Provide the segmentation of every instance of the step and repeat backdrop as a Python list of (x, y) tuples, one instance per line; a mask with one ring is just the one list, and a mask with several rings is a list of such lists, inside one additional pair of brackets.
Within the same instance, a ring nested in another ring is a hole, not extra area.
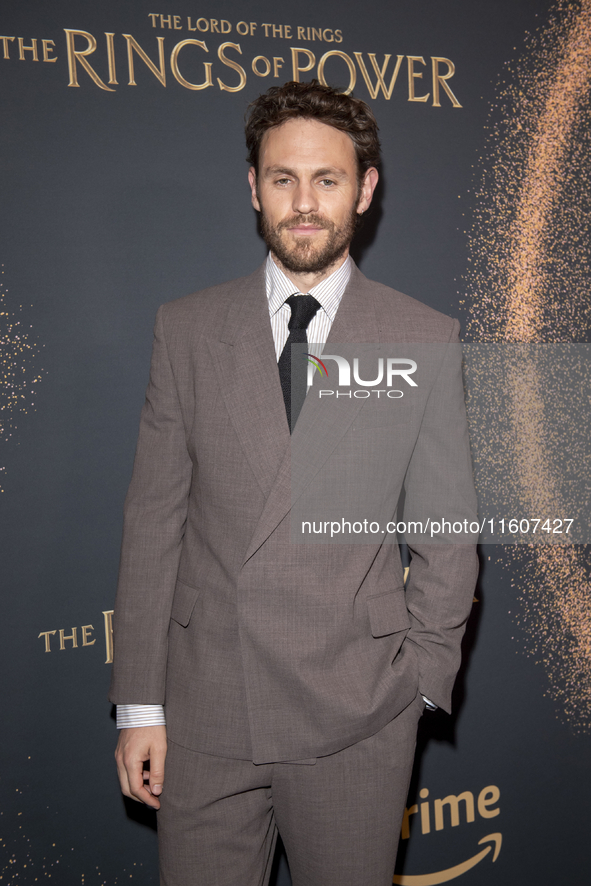
[[(304, 0), (295, 6), (282, 0), (170, 0), (165, 4), (108, 0), (20, 0), (0, 12), (0, 344), (0, 436), (3, 741), (0, 812), (0, 883), (157, 884), (156, 816), (120, 797), (112, 757), (117, 734), (107, 694), (112, 653), (112, 623), (122, 512), (148, 370), (154, 314), (160, 303), (254, 270), (266, 255), (247, 187), (243, 119), (248, 102), (272, 85), (314, 77), (368, 101), (379, 119), (384, 166), (376, 200), (353, 254), (364, 273), (461, 319), (465, 341), (477, 343), (579, 343), (589, 341), (591, 0), (367, 0), (362, 4)], [(585, 884), (591, 785), (591, 614), (588, 548), (584, 545), (482, 545), (481, 572), (451, 718), (439, 713), (423, 717), (394, 883), (414, 886), (444, 883), (520, 886), (532, 883)], [(489, 390), (490, 435), (504, 436), (506, 421)], [(278, 854), (275, 883), (290, 884), (286, 860)], [(588, 407), (589, 391), (583, 387), (573, 393), (576, 408)], [(527, 470), (518, 477), (518, 493), (527, 499)]]

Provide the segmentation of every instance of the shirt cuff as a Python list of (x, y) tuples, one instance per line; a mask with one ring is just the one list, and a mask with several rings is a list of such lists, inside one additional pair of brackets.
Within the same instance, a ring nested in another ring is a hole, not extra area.
[(431, 702), (427, 697), (423, 695), (422, 697), (425, 703), (427, 709), (431, 711), (434, 711), (438, 709), (438, 706)]
[(163, 705), (116, 705), (117, 712), (116, 721), (117, 729), (126, 728), (132, 728), (146, 726), (166, 725)]

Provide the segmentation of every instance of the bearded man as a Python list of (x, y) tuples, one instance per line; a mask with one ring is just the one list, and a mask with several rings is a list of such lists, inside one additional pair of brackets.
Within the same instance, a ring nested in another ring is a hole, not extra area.
[[(310, 544), (295, 543), (290, 518), (294, 501), (309, 489), (321, 489), (323, 501), (342, 484), (349, 462), (366, 471), (368, 462), (384, 461), (379, 498), (392, 517), (402, 491), (409, 502), (429, 501), (438, 485), (451, 514), (474, 515), (474, 499), (457, 343), (458, 323), (362, 275), (348, 254), (358, 219), (369, 208), (378, 179), (379, 145), (376, 120), (365, 103), (314, 82), (275, 86), (251, 105), (246, 129), (251, 196), (270, 255), (252, 275), (165, 304), (157, 315), (152, 366), (131, 485), (126, 502), (121, 568), (114, 623), (115, 656), (111, 700), (117, 703), (120, 735), (116, 756), (123, 793), (158, 810), (161, 882), (167, 886), (260, 886), (268, 882), (277, 833), (283, 838), (294, 886), (384, 886), (391, 883), (401, 822), (412, 767), (417, 723), (426, 706), (448, 710), (478, 569), (473, 544), (409, 544), (412, 560), (405, 589), (399, 547), (379, 535)], [(387, 448), (364, 398), (335, 398), (332, 411), (309, 388), (310, 377), (290, 351), (314, 341), (315, 359), (327, 343), (432, 343), (438, 356), (412, 381), (413, 360), (406, 360), (406, 380), (417, 397), (387, 429)]]

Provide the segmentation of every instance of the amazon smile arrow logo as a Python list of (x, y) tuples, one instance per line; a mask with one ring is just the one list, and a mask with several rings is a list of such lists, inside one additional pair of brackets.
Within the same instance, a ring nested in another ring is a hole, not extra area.
[[(451, 868), (425, 875), (395, 875), (392, 882), (397, 886), (437, 886), (455, 879), (474, 867), (490, 853), (493, 847), (490, 845), (465, 861)], [(494, 849), (492, 863), (496, 861), (500, 852), (502, 843), (502, 834), (494, 833), (480, 839), (478, 845), (485, 843), (494, 844)]]

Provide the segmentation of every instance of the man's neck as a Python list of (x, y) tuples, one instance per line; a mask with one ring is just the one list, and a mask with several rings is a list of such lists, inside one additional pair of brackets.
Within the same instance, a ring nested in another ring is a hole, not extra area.
[(299, 274), (292, 272), (285, 267), (271, 250), (271, 258), (277, 266), (294, 285), (299, 293), (307, 293), (314, 287), (326, 279), (343, 265), (349, 254), (348, 246), (345, 251), (336, 261), (319, 272), (315, 272)]

